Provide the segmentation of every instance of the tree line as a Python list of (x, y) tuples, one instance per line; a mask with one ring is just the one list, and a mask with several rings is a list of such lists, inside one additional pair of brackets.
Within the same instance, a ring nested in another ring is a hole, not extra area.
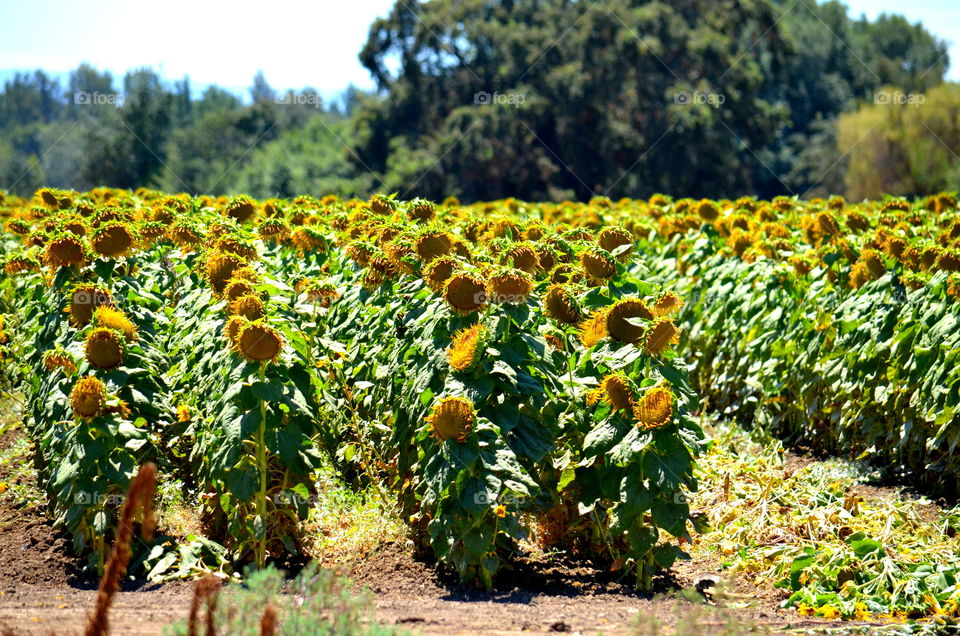
[(278, 93), (258, 74), (246, 100), (214, 86), (195, 95), (187, 79), (167, 83), (149, 68), (128, 73), (116, 85), (111, 75), (82, 64), (63, 85), (42, 71), (13, 76), (0, 95), (0, 187), (23, 193), (40, 187), (145, 186), (175, 191), (283, 196), (304, 192), (364, 196), (376, 190), (439, 199), (452, 194), (469, 201), (513, 196), (523, 199), (588, 199), (593, 196), (647, 196), (656, 192), (687, 196), (789, 195), (814, 196), (840, 192), (856, 198), (886, 193), (912, 195), (960, 187), (960, 140), (957, 87), (943, 82), (949, 62), (945, 44), (921, 26), (889, 14), (872, 21), (852, 17), (841, 2), (761, 0), (430, 0), (404, 0), (372, 25), (359, 59), (375, 80), (376, 90), (366, 94), (351, 88), (337, 105), (326, 104), (313, 90)]

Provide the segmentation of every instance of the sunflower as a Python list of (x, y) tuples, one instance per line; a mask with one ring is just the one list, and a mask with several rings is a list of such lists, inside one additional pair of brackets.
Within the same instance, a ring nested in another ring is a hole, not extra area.
[(657, 297), (652, 308), (653, 313), (658, 317), (667, 316), (676, 313), (685, 303), (679, 296), (672, 292), (664, 292)]
[(956, 272), (960, 271), (960, 253), (956, 250), (943, 250), (936, 259), (935, 266), (939, 271)]
[(674, 414), (675, 397), (669, 387), (659, 386), (648, 389), (643, 396), (633, 407), (634, 418), (640, 427), (646, 429), (658, 428), (668, 423)]
[(487, 304), (484, 280), (476, 276), (468, 273), (459, 273), (450, 277), (445, 285), (444, 298), (450, 306), (457, 314), (466, 315), (481, 309)]
[(239, 336), (243, 328), (249, 323), (241, 316), (231, 316), (224, 325), (223, 334), (228, 342), (228, 347), (232, 350), (236, 351), (239, 343)]
[(679, 343), (680, 331), (669, 318), (659, 318), (649, 327), (645, 333), (645, 349), (650, 355), (658, 356), (665, 352), (670, 345), (674, 345)]
[(439, 257), (447, 255), (451, 251), (452, 243), (451, 238), (444, 232), (434, 230), (425, 232), (419, 235), (415, 243), (415, 250), (418, 256), (425, 262), (430, 262)]
[(305, 227), (299, 227), (291, 234), (291, 241), (301, 252), (314, 251), (326, 252), (328, 245), (327, 240), (322, 232), (312, 227), (303, 226)]
[[(707, 222), (711, 222), (715, 220), (719, 217), (720, 212), (716, 204), (708, 200), (705, 199), (696, 204), (696, 212), (700, 218)], [(682, 211), (678, 205), (677, 210)]]
[(523, 304), (533, 290), (533, 283), (529, 275), (519, 269), (502, 269), (488, 278), (487, 285), (487, 291), (492, 302), (511, 304)]
[(429, 221), (434, 215), (435, 209), (433, 203), (420, 199), (416, 199), (410, 203), (407, 212), (408, 219), (423, 223)]
[(86, 251), (83, 244), (76, 236), (69, 234), (65, 234), (51, 241), (46, 247), (44, 255), (44, 260), (50, 267), (59, 267), (82, 266), (87, 258)]
[(238, 196), (231, 200), (224, 209), (224, 214), (229, 217), (234, 219), (239, 223), (243, 223), (253, 218), (257, 210), (254, 201), (248, 197), (244, 196)]
[(133, 246), (135, 242), (135, 237), (131, 230), (123, 223), (114, 221), (100, 226), (93, 234), (91, 238), (91, 246), (98, 255), (109, 257), (119, 257), (127, 253)]
[(43, 363), (46, 370), (51, 372), (57, 369), (61, 369), (66, 375), (72, 375), (78, 371), (75, 361), (65, 351), (61, 350), (54, 350), (44, 354)]
[(579, 338), (583, 346), (588, 349), (592, 347), (601, 340), (609, 335), (607, 328), (607, 309), (599, 309), (591, 313), (581, 324), (579, 328)]
[(644, 327), (631, 324), (628, 320), (641, 319), (651, 321), (655, 318), (654, 314), (644, 302), (636, 299), (624, 299), (610, 307), (606, 317), (606, 330), (613, 338), (621, 342), (632, 343), (639, 341), (644, 334)]
[(816, 228), (822, 235), (831, 236), (839, 235), (840, 231), (836, 221), (832, 215), (827, 212), (820, 212), (816, 218)]
[(559, 261), (559, 257), (556, 251), (551, 247), (547, 245), (538, 245), (535, 250), (539, 264), (542, 270), (549, 272), (555, 268)]
[(268, 218), (260, 224), (257, 230), (260, 237), (264, 240), (270, 243), (280, 243), (287, 239), (290, 235), (290, 228), (282, 219), (276, 218)]
[(373, 247), (367, 243), (359, 241), (355, 241), (347, 247), (347, 255), (352, 260), (360, 267), (366, 267), (374, 254)]
[(169, 229), (168, 233), (171, 239), (177, 246), (184, 250), (191, 249), (203, 241), (203, 235), (198, 228), (185, 221), (180, 221)]
[(88, 363), (95, 368), (104, 369), (112, 369), (117, 367), (123, 362), (124, 352), (124, 347), (122, 339), (118, 337), (118, 333), (110, 329), (100, 327), (93, 330), (88, 334), (85, 340), (85, 356)]
[(271, 327), (263, 323), (251, 323), (241, 331), (237, 347), (247, 359), (258, 362), (275, 361), (281, 352), (284, 344), (282, 337)]
[(96, 417), (101, 411), (107, 399), (106, 388), (100, 380), (91, 376), (85, 376), (76, 382), (70, 394), (71, 405), (75, 416), (79, 419), (91, 419)]
[(622, 372), (606, 375), (601, 381), (599, 386), (588, 394), (587, 401), (590, 406), (601, 400), (615, 410), (622, 410), (631, 411), (634, 407), (638, 390), (635, 384)]
[(262, 318), (265, 314), (263, 303), (260, 298), (253, 294), (247, 294), (237, 298), (229, 303), (229, 315), (241, 316), (250, 321), (254, 321)]
[(219, 237), (213, 248), (221, 252), (226, 252), (234, 254), (246, 260), (256, 260), (258, 256), (256, 248), (248, 239), (230, 235)]
[(600, 232), (597, 239), (601, 248), (611, 253), (622, 246), (629, 245), (631, 247), (617, 257), (624, 261), (633, 250), (634, 238), (630, 232), (621, 227), (608, 227)]
[(604, 249), (591, 248), (583, 252), (580, 256), (580, 262), (584, 269), (591, 279), (598, 280), (605, 280), (613, 277), (616, 273), (616, 266), (615, 261), (611, 255)]
[(95, 285), (83, 284), (75, 287), (72, 292), (69, 306), (66, 311), (70, 314), (70, 322), (76, 327), (83, 327), (90, 322), (96, 309), (103, 306), (113, 306), (112, 296), (109, 290)]
[(426, 283), (431, 290), (435, 291), (439, 291), (444, 288), (445, 283), (453, 274), (456, 268), (457, 263), (453, 258), (445, 257), (441, 257), (432, 262), (426, 272), (425, 277)]
[(581, 316), (581, 311), (575, 295), (566, 288), (560, 285), (551, 285), (547, 291), (543, 298), (543, 311), (545, 315), (559, 322), (569, 324), (573, 324), (579, 321)]
[[(256, 294), (256, 289), (251, 281), (236, 278), (236, 271), (227, 284), (224, 290), (224, 297), (231, 302), (243, 296)], [(297, 289), (298, 293), (302, 290)]]
[(508, 265), (511, 264), (515, 268), (531, 274), (535, 273), (540, 268), (540, 264), (536, 252), (529, 245), (523, 244), (518, 244), (507, 251), (502, 260), (502, 264)]
[(447, 351), (448, 362), (453, 369), (463, 372), (472, 369), (477, 363), (489, 337), (489, 332), (483, 324), (478, 322), (470, 327), (459, 330), (454, 336), (451, 346)]
[(22, 254), (14, 254), (8, 257), (3, 264), (3, 272), (8, 275), (12, 276), (32, 271), (39, 270), (40, 264), (35, 258)]
[(222, 294), (235, 271), (245, 265), (244, 259), (234, 254), (218, 252), (214, 252), (206, 261), (206, 277), (209, 284), (216, 294)]
[(392, 198), (382, 194), (375, 194), (368, 200), (368, 207), (374, 214), (381, 215), (390, 215), (395, 211), (397, 204)]
[(432, 410), (426, 421), (436, 439), (441, 442), (452, 440), (463, 443), (472, 429), (475, 419), (474, 406), (469, 400), (459, 397), (448, 397), (440, 401)]
[(121, 332), (127, 341), (135, 341), (138, 336), (138, 328), (126, 315), (123, 311), (112, 306), (107, 305), (96, 308), (94, 312), (93, 319), (98, 326), (103, 328)]
[(864, 264), (873, 279), (881, 278), (886, 270), (881, 254), (877, 251), (872, 249), (868, 249), (863, 251), (860, 257), (860, 261)]

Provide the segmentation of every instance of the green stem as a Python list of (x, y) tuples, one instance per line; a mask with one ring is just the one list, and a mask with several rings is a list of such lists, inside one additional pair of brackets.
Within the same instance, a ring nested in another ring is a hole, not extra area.
[[(259, 399), (260, 417), (256, 443), (257, 462), (260, 479), (260, 484), (256, 500), (257, 514), (262, 525), (262, 533), (257, 537), (255, 554), (258, 568), (262, 569), (265, 565), (266, 556), (267, 518), (266, 502), (267, 490), (267, 463), (265, 443), (265, 436), (267, 409), (265, 400)], [(266, 361), (260, 365), (259, 379), (262, 384), (265, 380)]]

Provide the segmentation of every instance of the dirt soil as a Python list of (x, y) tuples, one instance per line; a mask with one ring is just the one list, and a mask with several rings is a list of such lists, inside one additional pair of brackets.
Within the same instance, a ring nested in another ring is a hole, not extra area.
[[(492, 592), (486, 593), (459, 585), (451, 574), (431, 565), (414, 560), (404, 546), (388, 544), (377, 554), (353, 565), (344, 564), (341, 571), (374, 594), (377, 621), (424, 633), (467, 634), (504, 634), (564, 632), (617, 634), (638, 633), (632, 626), (639, 616), (655, 616), (663, 625), (672, 625), (693, 607), (689, 602), (663, 595), (665, 591), (702, 586), (717, 569), (706, 563), (683, 563), (674, 568), (670, 577), (657, 581), (658, 595), (639, 595), (613, 574), (571, 563), (524, 564), (523, 570), (503, 573)], [(96, 597), (96, 581), (79, 573), (78, 560), (70, 556), (69, 542), (35, 511), (9, 510), (0, 500), (0, 634), (80, 634)], [(188, 616), (193, 586), (185, 581), (160, 585), (128, 584), (116, 597), (109, 617), (113, 634), (150, 635), (161, 634), (163, 626)], [(750, 601), (749, 606), (704, 616), (701, 633), (708, 634), (728, 615), (739, 622), (772, 629), (821, 625), (817, 621), (804, 622), (794, 613), (778, 609), (776, 596), (733, 580), (730, 584), (732, 600)]]
[[(760, 631), (823, 626), (823, 621), (807, 620), (779, 608), (780, 598), (774, 590), (758, 589), (738, 578), (723, 582), (731, 608), (704, 610), (673, 593), (700, 589), (711, 595), (713, 581), (723, 579), (718, 563), (682, 562), (657, 581), (654, 595), (641, 595), (619, 579), (622, 575), (563, 560), (524, 563), (512, 571), (501, 572), (491, 593), (460, 585), (454, 576), (434, 565), (416, 561), (405, 545), (386, 544), (375, 554), (340, 566), (340, 571), (373, 594), (377, 621), (422, 633), (465, 634), (575, 633), (654, 634), (660, 632), (640, 629), (634, 623), (652, 618), (669, 627), (699, 611), (696, 633), (709, 634), (717, 631), (727, 619), (759, 627)], [(10, 497), (0, 494), (0, 634), (82, 634), (88, 612), (95, 602), (97, 581), (82, 573), (81, 560), (72, 555), (69, 538), (55, 530), (41, 507), (16, 508)], [(115, 597), (109, 620), (113, 634), (160, 635), (165, 625), (187, 617), (194, 587), (188, 581), (151, 586), (128, 581)], [(3, 435), (0, 443), (10, 443), (10, 436)], [(6, 477), (0, 468), (0, 481)]]

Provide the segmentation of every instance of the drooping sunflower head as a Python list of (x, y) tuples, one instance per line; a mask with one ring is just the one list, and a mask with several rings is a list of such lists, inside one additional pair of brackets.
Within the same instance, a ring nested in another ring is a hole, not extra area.
[(122, 256), (131, 250), (137, 238), (130, 228), (122, 222), (114, 221), (102, 225), (93, 232), (91, 239), (91, 246), (96, 253), (102, 256), (114, 258)]
[(256, 288), (251, 281), (236, 278), (236, 271), (227, 284), (224, 290), (224, 296), (229, 302), (233, 302), (242, 296), (256, 294)]
[(535, 273), (540, 267), (539, 261), (536, 253), (533, 248), (526, 244), (516, 244), (503, 255), (502, 264), (507, 265), (511, 265), (515, 268), (531, 274)]
[(110, 305), (107, 305), (96, 308), (93, 317), (95, 324), (100, 327), (111, 330), (121, 332), (127, 341), (135, 341), (138, 336), (138, 328), (127, 316), (123, 311)]
[(435, 210), (433, 203), (422, 199), (415, 199), (409, 203), (407, 214), (409, 219), (422, 223), (428, 222), (433, 218)]
[(76, 382), (70, 394), (70, 400), (74, 415), (77, 419), (93, 419), (100, 413), (107, 400), (106, 388), (100, 380), (91, 376), (85, 376)]
[(581, 324), (579, 328), (579, 338), (582, 345), (588, 349), (592, 347), (601, 340), (609, 335), (607, 328), (607, 309), (599, 309), (592, 312)]
[(462, 315), (467, 315), (483, 308), (487, 302), (485, 283), (481, 278), (469, 273), (461, 273), (451, 276), (446, 282), (444, 294), (445, 300), (456, 313)]
[(313, 227), (307, 226), (302, 226), (293, 231), (291, 237), (291, 241), (301, 252), (316, 251), (323, 253), (327, 251), (329, 246), (327, 239), (323, 232)]
[(241, 316), (235, 316), (230, 317), (225, 324), (223, 330), (223, 335), (226, 339), (228, 343), (228, 348), (233, 351), (238, 351), (239, 343), (239, 338), (242, 331), (249, 322)]
[(453, 274), (458, 263), (452, 258), (448, 257), (442, 257), (434, 260), (426, 271), (425, 278), (428, 287), (435, 291), (439, 291), (444, 288), (446, 282)]
[(935, 262), (935, 268), (941, 271), (952, 272), (956, 272), (960, 271), (960, 250), (952, 249), (946, 249), (941, 251)]
[(674, 414), (675, 397), (670, 388), (665, 386), (657, 386), (647, 390), (633, 407), (634, 418), (640, 427), (647, 430), (661, 427), (669, 423)]
[(247, 359), (255, 362), (276, 361), (284, 347), (284, 342), (280, 334), (270, 326), (261, 322), (247, 324), (241, 331), (237, 345), (240, 351)]
[(609, 308), (606, 319), (606, 329), (613, 338), (621, 342), (630, 343), (638, 342), (644, 335), (645, 327), (630, 323), (637, 320), (652, 321), (655, 317), (653, 312), (644, 302), (637, 299), (629, 298), (621, 300)]
[(676, 294), (672, 292), (664, 292), (659, 295), (654, 302), (652, 309), (653, 313), (658, 317), (668, 316), (673, 314), (680, 310), (685, 302)]
[(704, 198), (703, 200), (696, 204), (696, 212), (700, 218), (707, 222), (711, 222), (715, 220), (719, 217), (720, 211), (715, 203)]
[(204, 236), (200, 228), (193, 223), (184, 219), (180, 219), (167, 232), (174, 243), (183, 250), (191, 250), (203, 241)]
[(598, 387), (587, 396), (588, 404), (593, 404), (601, 400), (615, 410), (622, 410), (631, 411), (634, 407), (639, 390), (633, 381), (620, 371), (603, 377)]
[(832, 236), (839, 235), (840, 231), (837, 222), (831, 214), (827, 212), (820, 212), (816, 218), (816, 227), (819, 232), (827, 236)]
[(426, 421), (436, 439), (441, 442), (452, 440), (463, 443), (471, 431), (475, 421), (475, 414), (473, 405), (469, 400), (458, 397), (446, 397), (434, 406)]
[(487, 290), (491, 302), (502, 304), (523, 304), (533, 290), (533, 282), (530, 276), (522, 270), (506, 268), (501, 268), (493, 273), (487, 280)]
[(368, 201), (368, 207), (374, 214), (381, 215), (390, 215), (396, 210), (397, 204), (395, 200), (387, 195), (379, 194), (373, 194)]
[(52, 372), (58, 369), (62, 370), (68, 376), (76, 373), (78, 369), (74, 360), (65, 350), (59, 349), (55, 349), (44, 354), (43, 360), (44, 368), (48, 371)]
[(70, 315), (70, 322), (76, 327), (83, 327), (90, 322), (96, 309), (103, 306), (113, 306), (113, 299), (109, 290), (95, 285), (82, 284), (74, 287), (71, 294), (70, 301), (67, 311)]
[(548, 289), (543, 298), (543, 311), (550, 318), (562, 323), (573, 324), (580, 320), (582, 313), (579, 303), (574, 293), (568, 288), (562, 285), (551, 285)]
[(873, 279), (876, 279), (882, 276), (886, 272), (886, 268), (882, 256), (878, 251), (871, 249), (866, 249), (861, 254), (860, 259), (868, 270)]
[(437, 230), (429, 230), (419, 234), (415, 242), (415, 249), (418, 256), (425, 262), (430, 262), (437, 258), (447, 255), (451, 251), (452, 245), (451, 237), (445, 232)]
[(51, 267), (60, 267), (81, 266), (86, 262), (87, 258), (86, 250), (81, 240), (76, 235), (70, 234), (63, 234), (48, 243), (44, 253), (44, 261)]
[(240, 195), (230, 200), (225, 207), (223, 212), (226, 216), (235, 220), (239, 223), (244, 223), (252, 219), (255, 215), (257, 211), (257, 207), (254, 201), (245, 195)]
[(244, 260), (239, 256), (235, 254), (222, 252), (215, 252), (206, 260), (206, 279), (215, 293), (219, 295), (223, 293), (229, 280), (233, 277), (235, 271), (245, 265)]
[(258, 233), (263, 240), (270, 243), (280, 243), (287, 239), (290, 235), (290, 229), (286, 222), (280, 218), (268, 218), (261, 223), (257, 229)]
[(679, 343), (680, 331), (669, 318), (659, 318), (645, 331), (645, 348), (646, 352), (654, 356), (660, 356), (671, 346)]
[(251, 293), (239, 297), (230, 302), (229, 307), (229, 314), (235, 316), (241, 316), (250, 321), (254, 321), (264, 317), (265, 313), (263, 301), (256, 295)]
[(627, 230), (621, 227), (608, 227), (600, 232), (597, 239), (601, 248), (608, 252), (612, 253), (618, 248), (629, 245), (631, 247), (619, 255), (620, 260), (625, 260), (633, 250), (634, 238), (632, 234)]
[(447, 351), (448, 362), (453, 369), (462, 372), (470, 370), (476, 366), (489, 339), (489, 332), (483, 324), (479, 322), (471, 326), (460, 330), (454, 335), (451, 346)]
[(590, 248), (581, 253), (580, 257), (580, 261), (585, 271), (592, 280), (606, 280), (611, 278), (617, 273), (615, 261), (611, 255), (606, 250), (597, 248)]
[(366, 267), (373, 256), (375, 252), (373, 246), (366, 242), (362, 241), (353, 241), (347, 248), (347, 255), (352, 260), (360, 267)]
[(123, 362), (124, 352), (124, 346), (122, 338), (117, 332), (110, 329), (99, 327), (89, 332), (85, 339), (85, 356), (87, 361), (92, 367), (100, 369), (112, 369), (118, 367)]

